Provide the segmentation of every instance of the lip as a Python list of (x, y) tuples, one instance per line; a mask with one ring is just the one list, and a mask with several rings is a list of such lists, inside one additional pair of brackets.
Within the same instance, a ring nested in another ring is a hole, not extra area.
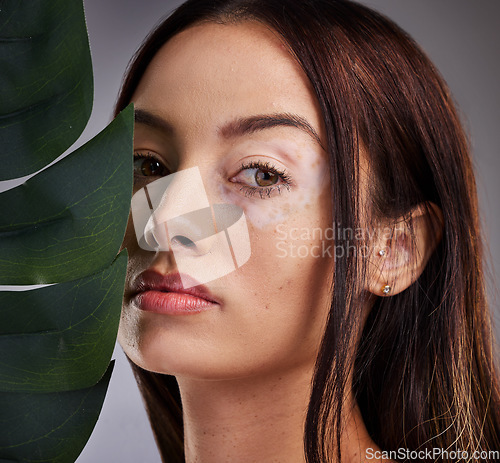
[[(148, 269), (140, 274), (135, 280), (133, 286), (135, 290), (130, 301), (141, 310), (149, 312), (171, 315), (186, 315), (199, 313), (217, 307), (220, 303), (205, 287), (188, 275), (176, 273), (168, 274), (164, 275), (152, 269)], [(188, 282), (190, 287), (185, 289), (181, 281)]]

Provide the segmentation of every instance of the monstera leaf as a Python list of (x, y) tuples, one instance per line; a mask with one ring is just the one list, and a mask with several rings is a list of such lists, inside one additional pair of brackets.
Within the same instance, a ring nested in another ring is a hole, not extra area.
[[(111, 375), (111, 359), (119, 319), (127, 259), (123, 252), (117, 257), (126, 226), (132, 187), (132, 149), (133, 109), (128, 107), (100, 134), (87, 144), (17, 187), (0, 194), (0, 285), (57, 284), (27, 291), (0, 291), (0, 462), (74, 462), (84, 447), (97, 421)], [(0, 181), (31, 174), (43, 168), (70, 147), (81, 134), (91, 112), (93, 87), (92, 70), (82, 0), (0, 0)]]

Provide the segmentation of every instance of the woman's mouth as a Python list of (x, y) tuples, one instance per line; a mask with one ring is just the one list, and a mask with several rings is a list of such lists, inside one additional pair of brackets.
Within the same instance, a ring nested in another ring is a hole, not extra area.
[[(220, 304), (210, 293), (207, 288), (197, 282), (187, 275), (182, 275), (178, 273), (174, 273), (165, 275), (150, 269), (148, 269), (140, 274), (134, 282), (134, 293), (130, 301), (138, 308), (145, 311), (170, 315), (186, 315), (199, 313), (216, 307)], [(183, 283), (189, 287), (185, 289)]]

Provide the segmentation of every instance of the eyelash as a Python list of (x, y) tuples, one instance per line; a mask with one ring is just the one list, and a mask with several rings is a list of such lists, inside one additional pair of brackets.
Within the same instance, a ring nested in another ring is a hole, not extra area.
[(240, 191), (244, 192), (245, 196), (252, 197), (259, 193), (260, 198), (263, 199), (270, 198), (272, 193), (276, 191), (281, 195), (281, 187), (285, 187), (288, 191), (293, 183), (293, 181), (289, 174), (284, 170), (280, 169), (268, 161), (264, 162), (258, 161), (252, 161), (247, 163), (242, 163), (240, 167), (239, 173), (247, 169), (257, 169), (275, 174), (280, 178), (283, 183), (266, 187), (259, 187), (244, 185), (240, 186)]
[[(252, 161), (250, 162), (242, 163), (237, 175), (243, 171), (249, 169), (256, 169), (274, 174), (278, 176), (282, 183), (266, 187), (260, 187), (245, 185), (241, 185), (240, 190), (248, 197), (252, 197), (258, 194), (261, 199), (270, 198), (272, 193), (276, 191), (279, 194), (281, 194), (282, 187), (286, 188), (288, 191), (293, 184), (293, 180), (287, 172), (277, 167), (268, 161), (264, 162), (260, 161)], [(149, 152), (134, 152), (134, 162), (140, 159), (150, 159), (156, 161), (163, 166), (164, 169), (167, 170), (166, 166), (161, 162), (154, 155)], [(134, 165), (134, 177), (138, 180), (143, 180), (149, 176), (139, 174)]]

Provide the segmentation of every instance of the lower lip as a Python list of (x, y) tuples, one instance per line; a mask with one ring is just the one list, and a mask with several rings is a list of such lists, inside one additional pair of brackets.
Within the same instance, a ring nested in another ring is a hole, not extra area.
[(150, 290), (141, 293), (134, 297), (134, 301), (139, 309), (149, 312), (172, 315), (181, 315), (196, 314), (214, 308), (217, 304), (202, 298), (182, 293), (156, 291)]

